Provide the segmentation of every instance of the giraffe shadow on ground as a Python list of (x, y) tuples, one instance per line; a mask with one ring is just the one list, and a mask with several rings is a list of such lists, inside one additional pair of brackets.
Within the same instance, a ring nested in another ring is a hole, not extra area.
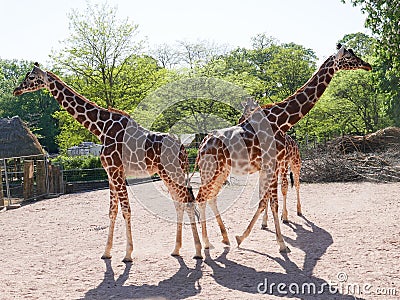
[[(314, 268), (333, 241), (331, 234), (303, 217), (305, 224), (299, 224), (291, 222), (287, 225), (297, 234), (295, 240), (286, 236), (285, 241), (291, 246), (302, 250), (305, 254), (303, 265), (299, 266), (290, 259), (290, 254), (282, 254), (276, 257), (252, 249), (240, 248), (239, 251), (250, 252), (264, 257), (275, 262), (284, 269), (284, 272), (262, 271), (241, 264), (227, 258), (231, 248), (226, 247), (219, 257), (211, 259), (210, 250), (206, 250), (204, 263), (212, 269), (212, 277), (216, 284), (231, 290), (235, 290), (247, 293), (252, 297), (272, 295), (287, 298), (311, 300), (320, 299), (332, 300), (336, 299), (343, 300), (364, 299), (344, 292), (340, 293), (340, 285), (334, 285), (323, 279), (313, 275)], [(130, 276), (132, 264), (127, 264), (123, 273), (116, 279), (110, 260), (105, 260), (106, 268), (103, 281), (95, 288), (88, 291), (83, 299), (186, 299), (200, 294), (202, 290), (200, 283), (203, 273), (201, 268), (204, 261), (197, 260), (195, 268), (188, 268), (182, 258), (178, 257), (179, 268), (174, 275), (154, 285), (145, 284), (139, 285), (124, 285)]]
[(124, 285), (128, 279), (131, 271), (132, 263), (127, 263), (124, 272), (116, 279), (110, 260), (105, 260), (106, 268), (103, 281), (95, 288), (88, 291), (83, 299), (168, 299), (184, 299), (198, 294), (202, 291), (198, 280), (202, 277), (201, 265), (202, 261), (198, 259), (194, 269), (188, 267), (180, 256), (176, 258), (179, 263), (179, 268), (176, 274), (169, 278), (159, 282), (157, 285), (150, 285), (146, 284), (140, 285)]
[(304, 299), (325, 299), (329, 300), (336, 299), (345, 300), (356, 299), (363, 300), (356, 295), (346, 294), (346, 289), (343, 290), (339, 282), (329, 282), (313, 275), (313, 271), (318, 261), (333, 242), (332, 236), (326, 231), (303, 217), (306, 226), (294, 223), (288, 223), (296, 234), (296, 239), (291, 239), (286, 236), (285, 241), (293, 247), (299, 248), (305, 252), (305, 256), (303, 266), (299, 266), (290, 259), (290, 254), (282, 254), (276, 257), (250, 249), (240, 248), (241, 251), (250, 252), (263, 256), (278, 263), (285, 271), (285, 273), (263, 271), (259, 271), (254, 268), (239, 264), (236, 262), (228, 259), (229, 247), (225, 248), (224, 252), (216, 259), (211, 258), (209, 251), (206, 251), (205, 263), (209, 265), (213, 271), (213, 278), (218, 284), (227, 288), (244, 292), (255, 295), (260, 294), (272, 295), (285, 298)]

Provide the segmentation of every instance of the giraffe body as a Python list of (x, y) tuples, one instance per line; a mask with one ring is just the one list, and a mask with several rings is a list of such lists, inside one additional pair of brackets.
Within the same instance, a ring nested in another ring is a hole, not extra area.
[[(288, 184), (287, 176), (288, 172), (288, 168), (290, 167), (291, 175), (292, 187), (294, 183), (296, 189), (297, 203), (297, 213), (299, 216), (302, 215), (301, 209), (300, 194), (300, 180), (301, 160), (299, 148), (298, 144), (287, 133), (285, 136), (285, 155), (283, 159), (278, 163), (279, 173), (281, 180), (281, 191), (283, 198), (283, 202), (282, 219), (284, 223), (288, 223), (288, 215), (286, 203), (287, 198)], [(243, 103), (244, 109), (243, 113), (238, 123), (240, 123), (247, 119), (255, 110), (261, 108), (258, 102), (253, 99), (255, 98), (249, 97), (246, 102)], [(267, 228), (268, 213), (267, 215), (268, 207), (268, 201), (262, 221), (262, 230)], [(265, 108), (273, 106), (275, 104), (268, 104), (261, 107)]]
[(108, 175), (110, 191), (110, 205), (109, 210), (110, 226), (105, 251), (102, 258), (106, 259), (111, 258), (111, 252), (115, 222), (118, 211), (118, 205), (120, 205), (126, 226), (126, 236), (127, 240), (125, 262), (132, 261), (133, 245), (131, 227), (131, 211), (126, 184), (126, 176), (131, 175), (140, 177), (152, 175), (158, 173), (170, 193), (175, 205), (177, 216), (177, 228), (175, 248), (171, 255), (178, 255), (182, 242), (182, 227), (184, 210), (188, 213), (193, 234), (196, 251), (195, 258), (201, 258), (201, 246), (195, 221), (193, 203), (195, 199), (192, 192), (186, 185), (185, 176), (188, 166), (187, 154), (183, 146), (170, 135), (150, 131), (142, 127), (125, 113), (114, 109), (105, 109), (100, 107), (77, 93), (54, 74), (48, 71), (42, 71), (36, 63), (33, 70), (27, 74), (24, 80), (14, 91), (14, 95), (20, 95), (27, 92), (32, 92), (44, 88), (48, 89), (61, 106), (86, 128), (99, 138), (103, 146), (100, 157), (102, 164)]
[[(327, 59), (310, 79), (297, 92), (281, 102), (265, 107), (258, 108), (243, 122), (235, 126), (209, 134), (200, 146), (196, 162), (200, 169), (201, 185), (196, 200), (199, 204), (202, 229), (202, 236), (205, 247), (210, 247), (207, 233), (205, 215), (205, 206), (208, 201), (216, 217), (222, 233), (224, 243), (229, 244), (227, 233), (216, 204), (216, 198), (229, 173), (239, 174), (259, 172), (259, 197), (260, 201), (257, 210), (245, 231), (241, 236), (236, 236), (238, 246), (249, 235), (260, 214), (264, 211), (269, 200), (274, 221), (277, 240), (280, 252), (289, 252), (281, 233), (278, 215), (277, 186), (280, 167), (279, 162), (284, 160), (286, 153), (286, 132), (310, 111), (326, 89), (334, 74), (340, 70), (353, 70), (358, 69), (371, 70), (371, 66), (356, 56), (351, 49), (347, 50), (338, 44), (338, 52)], [(237, 159), (239, 163), (231, 163)]]

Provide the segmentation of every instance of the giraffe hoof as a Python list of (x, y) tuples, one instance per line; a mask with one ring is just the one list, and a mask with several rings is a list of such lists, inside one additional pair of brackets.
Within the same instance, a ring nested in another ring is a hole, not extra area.
[(130, 263), (134, 260), (130, 257), (125, 257), (122, 261), (122, 262), (126, 263)]
[(298, 217), (299, 216), (303, 216), (302, 212), (297, 212)]
[(278, 251), (281, 253), (290, 253), (291, 251), (289, 247), (286, 246)]
[(237, 246), (239, 247), (243, 240), (243, 237), (239, 236), (236, 236)]
[(179, 252), (173, 252), (172, 251), (171, 256), (176, 257), (180, 257), (180, 256)]
[(210, 243), (206, 243), (204, 247), (204, 249), (208, 249), (207, 250), (211, 249), (215, 249), (215, 247)]
[(230, 241), (228, 240), (224, 240), (223, 238), (222, 243), (228, 246), (230, 246)]
[(268, 230), (268, 226), (263, 224), (261, 226), (261, 230)]
[(110, 259), (113, 257), (111, 255), (107, 255), (105, 254), (101, 256), (101, 259), (106, 260), (106, 259)]
[(284, 225), (285, 224), (288, 224), (290, 222), (287, 220), (283, 220)]
[(195, 259), (203, 259), (202, 255), (197, 255), (197, 254), (192, 258)]

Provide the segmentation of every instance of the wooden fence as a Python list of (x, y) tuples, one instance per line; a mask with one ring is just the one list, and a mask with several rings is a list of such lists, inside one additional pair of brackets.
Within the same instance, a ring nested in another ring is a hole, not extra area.
[(60, 167), (58, 166), (51, 165), (44, 156), (30, 156), (26, 157), (20, 157), (0, 159), (1, 184), (0, 185), (0, 207), (7, 207), (26, 201), (45, 198), (60, 194), (64, 192), (64, 188), (62, 180), (62, 173)]

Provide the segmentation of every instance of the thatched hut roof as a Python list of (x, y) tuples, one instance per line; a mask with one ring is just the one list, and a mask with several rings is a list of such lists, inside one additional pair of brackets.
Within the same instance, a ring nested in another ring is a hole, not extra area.
[(6, 158), (27, 156), (40, 155), (44, 155), (45, 153), (39, 142), (36, 137), (29, 129), (23, 121), (17, 116), (10, 119), (6, 118), (0, 119), (0, 158)]

